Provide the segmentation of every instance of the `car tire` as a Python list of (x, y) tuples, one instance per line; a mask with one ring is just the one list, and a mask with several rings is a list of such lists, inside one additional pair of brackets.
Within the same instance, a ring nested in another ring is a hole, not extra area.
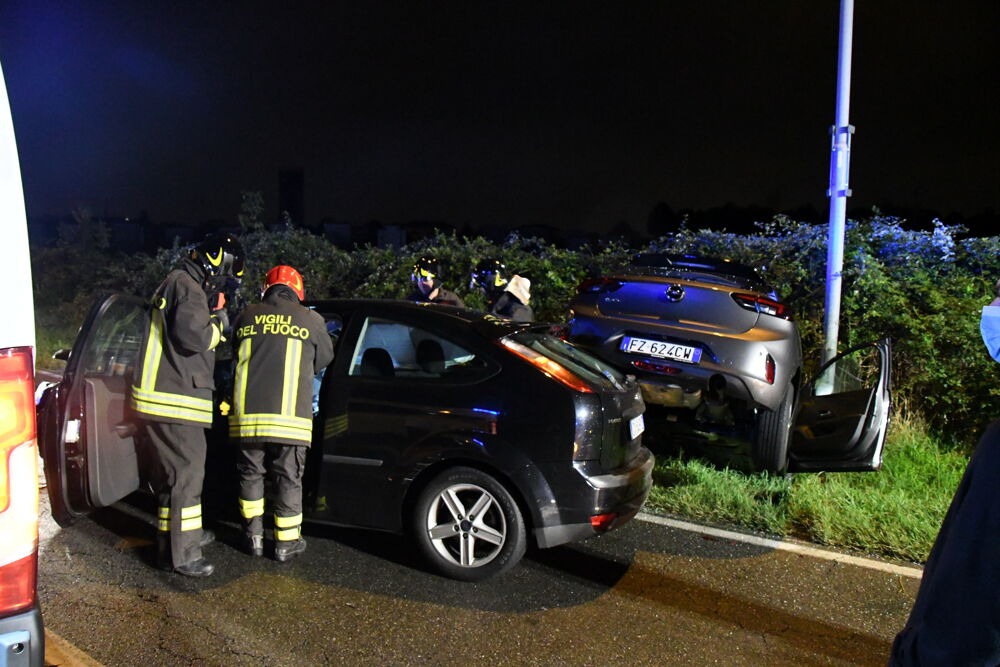
[(420, 551), (435, 570), (448, 577), (464, 581), (479, 581), (509, 570), (523, 557), (526, 545), (526, 530), (522, 515), (512, 496), (500, 482), (485, 472), (470, 467), (456, 467), (445, 471), (432, 480), (420, 493), (414, 508), (410, 529)]
[(787, 387), (781, 402), (774, 411), (762, 407), (757, 416), (756, 429), (752, 452), (753, 463), (757, 470), (776, 475), (784, 475), (788, 466), (788, 448), (791, 434), (794, 393), (791, 387)]

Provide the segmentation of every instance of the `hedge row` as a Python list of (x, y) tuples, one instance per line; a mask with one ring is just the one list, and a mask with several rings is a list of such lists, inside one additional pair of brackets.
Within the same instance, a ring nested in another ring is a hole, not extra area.
[[(970, 442), (974, 433), (994, 418), (999, 392), (995, 365), (986, 353), (978, 329), (981, 307), (991, 300), (1000, 269), (1000, 238), (960, 238), (963, 230), (938, 223), (929, 231), (905, 230), (901, 220), (878, 216), (848, 223), (844, 264), (840, 348), (890, 335), (894, 343), (894, 395), (898, 405), (921, 414), (940, 434), (957, 443)], [(399, 298), (410, 290), (409, 274), (415, 257), (431, 254), (440, 259), (444, 283), (474, 307), (482, 305), (479, 295), (468, 292), (469, 269), (481, 258), (500, 256), (510, 268), (532, 279), (532, 303), (538, 320), (561, 321), (578, 282), (625, 265), (631, 254), (641, 251), (681, 252), (725, 257), (758, 267), (793, 311), (801, 329), (808, 371), (815, 370), (821, 346), (826, 266), (826, 226), (804, 224), (780, 216), (758, 226), (755, 234), (739, 235), (723, 231), (682, 229), (635, 249), (611, 238), (597, 247), (569, 250), (513, 234), (502, 243), (441, 234), (397, 249), (365, 247), (346, 252), (305, 230), (291, 228), (278, 233), (253, 230), (242, 237), (249, 258), (243, 296), (254, 299), (259, 277), (274, 264), (291, 264), (303, 272), (308, 298), (352, 296)], [(80, 230), (73, 242), (33, 251), (33, 272), (41, 325), (78, 324), (95, 291), (109, 288), (147, 295), (187, 249), (176, 245), (150, 256), (119, 256), (108, 247), (107, 236), (99, 226)]]

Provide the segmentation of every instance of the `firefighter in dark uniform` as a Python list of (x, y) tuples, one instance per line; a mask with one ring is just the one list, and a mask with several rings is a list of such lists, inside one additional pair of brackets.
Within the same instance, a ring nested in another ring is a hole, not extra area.
[(458, 295), (444, 288), (440, 276), (440, 268), (438, 260), (432, 257), (422, 257), (415, 262), (411, 276), (415, 288), (406, 299), (411, 301), (437, 303), (455, 306), (464, 307), (464, 302)]
[(235, 358), (233, 409), (229, 416), (229, 436), (238, 446), (237, 465), (240, 481), (240, 511), (244, 521), (246, 548), (254, 556), (263, 556), (264, 475), (267, 471), (266, 459), (271, 459), (271, 470), (275, 480), (274, 515), (275, 559), (284, 562), (305, 550), (306, 544), (301, 535), (302, 511), (302, 481), (307, 451), (312, 439), (313, 377), (333, 360), (333, 345), (322, 316), (299, 303), (304, 297), (302, 276), (291, 266), (276, 266), (266, 274), (260, 304), (249, 307), (237, 317), (233, 327)]
[(515, 275), (508, 281), (506, 267), (502, 261), (496, 258), (480, 260), (471, 274), (470, 289), (479, 289), (485, 298), (487, 312), (495, 316), (515, 322), (529, 323), (533, 321), (533, 310), (528, 304), (530, 297), (530, 281), (523, 276)]
[(216, 234), (206, 239), (183, 260), (181, 267), (168, 274), (153, 296), (149, 329), (144, 338), (140, 365), (135, 372), (131, 401), (155, 454), (149, 475), (158, 500), (158, 565), (188, 576), (209, 576), (215, 567), (202, 557), (202, 547), (215, 537), (202, 529), (201, 497), (206, 453), (205, 429), (212, 425), (215, 351), (228, 327), (223, 290), (225, 283), (241, 277), (244, 265), (243, 248), (233, 236)]

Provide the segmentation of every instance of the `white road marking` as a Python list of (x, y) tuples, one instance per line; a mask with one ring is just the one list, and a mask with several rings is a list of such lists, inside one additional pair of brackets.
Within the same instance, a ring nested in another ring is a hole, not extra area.
[(689, 522), (640, 512), (636, 518), (648, 522), (719, 538), (805, 555), (821, 559), (843, 563), (917, 579), (922, 577), (923, 572), (921, 568), (893, 564), (872, 559), (840, 553), (816, 547), (802, 542), (777, 540), (705, 526)]

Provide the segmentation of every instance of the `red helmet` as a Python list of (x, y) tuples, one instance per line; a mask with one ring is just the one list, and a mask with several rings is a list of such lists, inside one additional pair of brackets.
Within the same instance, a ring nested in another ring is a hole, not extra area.
[(293, 290), (300, 301), (304, 300), (304, 290), (302, 277), (298, 271), (291, 266), (283, 265), (277, 265), (267, 272), (264, 282), (262, 291), (265, 292), (274, 285), (279, 284), (287, 286)]

